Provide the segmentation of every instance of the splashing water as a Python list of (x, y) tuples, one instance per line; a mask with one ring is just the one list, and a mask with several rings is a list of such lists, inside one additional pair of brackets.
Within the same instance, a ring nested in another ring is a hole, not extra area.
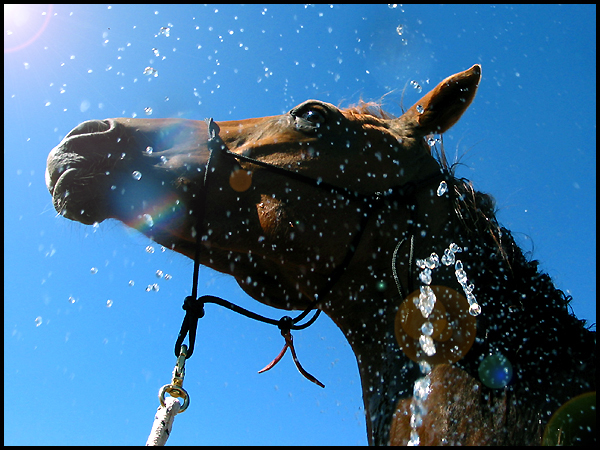
[[(437, 192), (437, 196), (440, 197), (445, 194), (448, 190), (448, 187), (446, 181), (441, 181), (439, 186), (438, 187)], [(449, 248), (448, 250), (450, 250)]]
[(144, 69), (143, 74), (148, 76), (153, 75), (154, 77), (158, 77), (158, 71), (155, 69), (149, 66)]

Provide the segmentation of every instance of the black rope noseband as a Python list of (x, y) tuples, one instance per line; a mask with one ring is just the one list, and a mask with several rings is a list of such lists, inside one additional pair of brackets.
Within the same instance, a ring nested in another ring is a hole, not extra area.
[[(412, 182), (384, 191), (367, 195), (312, 178), (297, 172), (246, 156), (231, 152), (219, 136), (219, 128), (212, 118), (207, 119), (209, 157), (206, 165), (202, 189), (198, 201), (198, 208), (196, 232), (196, 241), (192, 290), (192, 295), (185, 298), (183, 308), (186, 313), (175, 347), (175, 355), (178, 356), (184, 339), (189, 332), (189, 348), (186, 358), (191, 357), (194, 348), (198, 318), (204, 317), (204, 303), (214, 303), (255, 320), (269, 324), (278, 326), (286, 340), (284, 349), (271, 365), (262, 370), (267, 370), (282, 357), (287, 347), (290, 346), (298, 369), (312, 381), (322, 386), (317, 380), (303, 370), (296, 359), (291, 339), (290, 330), (300, 330), (306, 328), (316, 321), (321, 311), (317, 309), (314, 315), (305, 323), (299, 324), (333, 288), (349, 266), (361, 240), (372, 212), (386, 201), (399, 198), (414, 211), (416, 207), (414, 197), (416, 188), (434, 181), (446, 179), (446, 174), (440, 171), (416, 183)], [(306, 309), (296, 317), (284, 316), (277, 320), (257, 314), (218, 297), (207, 295), (197, 298), (197, 291), (202, 237), (205, 233), (205, 219), (206, 203), (210, 172), (216, 170), (215, 159), (226, 156), (258, 166), (311, 186), (337, 194), (347, 199), (358, 201), (367, 209), (362, 215), (358, 229), (342, 262), (333, 269), (326, 282)]]

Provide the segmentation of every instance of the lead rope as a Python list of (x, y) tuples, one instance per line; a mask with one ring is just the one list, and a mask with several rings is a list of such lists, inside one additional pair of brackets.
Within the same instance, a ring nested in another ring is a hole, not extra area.
[[(208, 176), (214, 154), (227, 151), (218, 134), (218, 127), (211, 118), (206, 120), (208, 129), (208, 139), (209, 157), (206, 165), (202, 188), (199, 201), (199, 210), (196, 233), (196, 241), (192, 287), (192, 295), (185, 298), (182, 307), (186, 312), (175, 346), (175, 355), (177, 359), (171, 384), (163, 386), (159, 391), (159, 398), (160, 402), (146, 446), (164, 446), (171, 432), (175, 416), (185, 411), (189, 405), (190, 397), (182, 386), (185, 373), (185, 361), (192, 356), (194, 349), (198, 320), (204, 316), (204, 303), (215, 303), (248, 317), (262, 322), (278, 326), (285, 341), (283, 349), (275, 359), (264, 368), (258, 372), (261, 373), (269, 370), (281, 360), (288, 348), (290, 348), (294, 362), (299, 372), (309, 380), (323, 388), (325, 387), (322, 383), (302, 367), (295, 352), (291, 330), (300, 330), (306, 328), (316, 321), (321, 311), (317, 309), (313, 316), (306, 323), (298, 325), (311, 311), (319, 299), (319, 295), (301, 314), (294, 318), (285, 315), (278, 320), (271, 319), (252, 312), (218, 297), (205, 295), (197, 299), (197, 289), (199, 274), (201, 243), (203, 232), (203, 223), (202, 216), (205, 210), (208, 182)], [(327, 292), (337, 280), (332, 275), (322, 292)], [(189, 332), (189, 348), (182, 343)], [(176, 399), (183, 398), (183, 405)], [(167, 392), (171, 396), (164, 399)]]

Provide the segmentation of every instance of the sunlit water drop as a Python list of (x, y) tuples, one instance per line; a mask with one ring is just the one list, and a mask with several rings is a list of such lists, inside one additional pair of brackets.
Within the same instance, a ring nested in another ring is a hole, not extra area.
[(437, 192), (437, 196), (441, 196), (445, 194), (448, 190), (447, 182), (445, 181), (441, 181), (438, 187)]
[(158, 71), (152, 67), (149, 66), (145, 68), (143, 72), (144, 75), (158, 77)]
[(469, 313), (473, 316), (477, 316), (481, 313), (481, 309), (480, 305), (476, 303), (472, 303), (469, 308)]
[(137, 181), (139, 181), (142, 177), (142, 176), (141, 172), (137, 171), (133, 171), (132, 173), (132, 177)]
[(158, 35), (164, 35), (165, 37), (169, 37), (170, 35), (171, 24), (170, 23), (168, 27), (161, 27), (158, 33)]
[(42, 323), (42, 318), (43, 317), (39, 316), (35, 318), (35, 323), (36, 327), (39, 327)]
[(99, 270), (95, 267), (93, 267), (90, 269), (90, 273), (92, 274), (96, 274), (98, 271)]
[(113, 300), (109, 299), (108, 299), (106, 303), (106, 305), (109, 309), (113, 304)]
[(144, 222), (146, 226), (151, 228), (152, 227), (154, 226), (154, 222), (152, 216), (149, 214), (144, 214), (142, 217)]

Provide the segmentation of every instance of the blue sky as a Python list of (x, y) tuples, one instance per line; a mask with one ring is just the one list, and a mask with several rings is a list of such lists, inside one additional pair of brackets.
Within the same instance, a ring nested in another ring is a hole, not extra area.
[[(152, 107), (152, 117), (228, 120), (279, 114), (311, 97), (336, 104), (384, 98), (390, 112), (399, 114), (402, 95), (406, 108), (445, 77), (478, 63), (483, 66), (483, 79), (474, 102), (458, 124), (443, 136), (448, 153), (463, 155), (458, 174), (472, 180), (476, 188), (495, 195), (500, 220), (553, 278), (557, 286), (574, 296), (573, 307), (578, 317), (596, 322), (596, 6), (526, 6), (251, 5), (247, 6), (100, 5), (5, 7), (4, 51), (4, 444), (23, 445), (144, 445), (158, 404), (157, 389), (169, 382), (174, 363), (173, 347), (182, 319), (181, 303), (191, 288), (192, 262), (111, 220), (91, 228), (57, 217), (43, 180), (47, 154), (76, 124), (89, 119), (142, 116)], [(296, 370), (289, 355), (269, 373), (257, 374), (280, 350), (283, 343), (278, 330), (213, 306), (199, 324), (196, 353), (188, 362), (184, 386), (192, 396), (189, 410), (177, 417), (169, 444), (366, 444), (365, 421), (356, 361), (341, 333), (325, 315), (314, 326), (293, 335), (302, 365), (326, 385), (324, 390), (305, 380)], [(218, 295), (248, 308), (277, 317), (281, 315), (244, 295), (230, 277), (202, 268), (199, 292)], [(414, 79), (424, 88), (420, 95), (408, 83)], [(149, 65), (158, 71), (157, 77), (142, 74)], [(157, 283), (160, 289), (147, 292), (145, 287)], [(160, 33), (161, 27), (170, 27), (169, 37)], [(157, 278), (157, 269), (173, 278)]]

